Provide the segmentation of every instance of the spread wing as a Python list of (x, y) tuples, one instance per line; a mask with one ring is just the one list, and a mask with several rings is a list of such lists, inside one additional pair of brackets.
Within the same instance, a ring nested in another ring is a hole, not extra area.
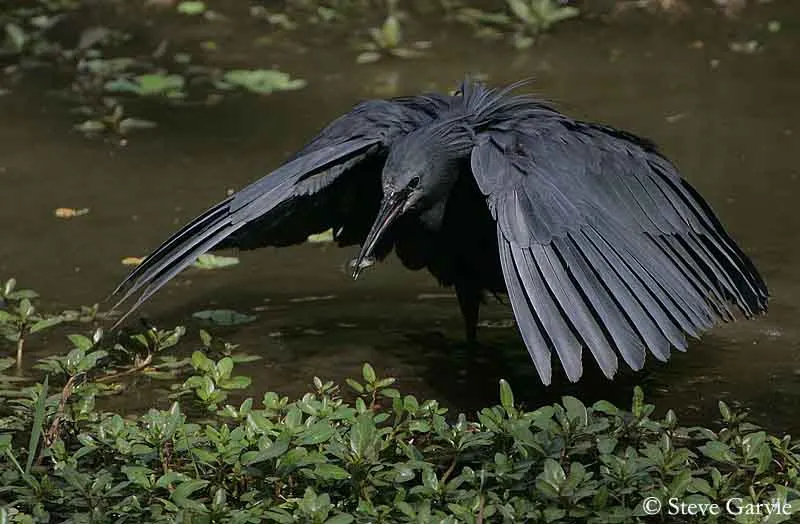
[[(767, 310), (767, 288), (751, 262), (726, 233), (707, 204), (649, 142), (611, 128), (574, 121), (542, 106), (529, 104), (527, 119), (520, 109), (525, 99), (513, 98), (517, 119), (486, 119), (471, 155), (471, 169), (496, 221), (500, 259), (512, 306), (522, 335), (543, 383), (551, 383), (551, 353), (556, 352), (570, 380), (577, 381), (582, 372), (582, 349), (587, 346), (605, 375), (612, 378), (618, 366), (617, 354), (633, 369), (642, 368), (647, 348), (658, 360), (667, 360), (671, 347), (686, 350), (685, 333), (696, 337), (716, 321), (731, 319), (730, 303), (736, 305), (747, 317)], [(500, 112), (501, 100), (491, 101)]]
[[(388, 100), (373, 100), (362, 103), (329, 125), (305, 147), (279, 168), (212, 207), (175, 233), (143, 261), (113, 293), (122, 295), (115, 308), (138, 291), (142, 291), (133, 305), (117, 324), (178, 273), (195, 261), (198, 256), (217, 246), (259, 247), (265, 245), (284, 245), (303, 241), (308, 236), (333, 225), (348, 226), (349, 241), (360, 241), (353, 232), (367, 229), (373, 217), (359, 210), (359, 206), (349, 206), (352, 216), (344, 216), (348, 198), (357, 198), (379, 185), (381, 167), (388, 148), (393, 141), (431, 120), (449, 104), (449, 96), (426, 95)], [(376, 210), (380, 199), (379, 190), (374, 196)]]

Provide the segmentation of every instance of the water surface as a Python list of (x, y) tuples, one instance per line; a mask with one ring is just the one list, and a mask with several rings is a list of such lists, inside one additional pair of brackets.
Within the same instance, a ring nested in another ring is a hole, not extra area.
[[(336, 45), (263, 58), (242, 51), (251, 64), (269, 65), (271, 60), (310, 82), (305, 90), (259, 98), (238, 98), (210, 108), (171, 109), (149, 104), (140, 109), (160, 124), (158, 131), (136, 135), (125, 148), (88, 140), (69, 130), (73, 119), (64, 103), (42, 95), (49, 86), (35, 84), (0, 98), (0, 223), (4, 224), (0, 248), (0, 275), (13, 277), (50, 299), (43, 307), (53, 310), (102, 300), (127, 272), (120, 259), (146, 254), (182, 224), (227, 194), (274, 168), (332, 118), (375, 93), (409, 94), (432, 88), (449, 90), (468, 72), (482, 72), (496, 85), (535, 75), (534, 91), (573, 115), (611, 124), (653, 138), (715, 209), (729, 231), (760, 268), (773, 294), (768, 317), (718, 327), (663, 366), (649, 358), (646, 372), (624, 374), (611, 384), (590, 371), (580, 385), (541, 387), (515, 328), (483, 328), (478, 352), (464, 347), (460, 315), (454, 297), (425, 273), (405, 271), (395, 259), (368, 271), (355, 283), (342, 270), (354, 250), (312, 245), (243, 253), (239, 267), (213, 272), (189, 271), (179, 276), (141, 310), (161, 327), (188, 322), (192, 312), (215, 307), (257, 312), (258, 322), (220, 332), (244, 351), (265, 357), (245, 368), (259, 389), (295, 394), (304, 391), (314, 374), (333, 379), (357, 375), (362, 362), (370, 361), (380, 373), (400, 377), (400, 387), (466, 411), (496, 400), (498, 378), (510, 379), (518, 397), (531, 406), (569, 392), (586, 399), (628, 399), (633, 384), (642, 383), (661, 409), (674, 408), (689, 421), (708, 420), (720, 399), (739, 401), (775, 431), (800, 431), (795, 413), (800, 401), (800, 330), (796, 319), (800, 285), (797, 200), (800, 195), (797, 163), (800, 75), (796, 62), (798, 10), (777, 2), (740, 21), (728, 21), (701, 13), (679, 23), (644, 17), (615, 22), (585, 21), (567, 24), (532, 50), (515, 53), (507, 44), (478, 42), (456, 27), (434, 35), (432, 56), (419, 60), (355, 66), (351, 49)], [(149, 405), (162, 398), (156, 386), (147, 383), (123, 399), (132, 407)], [(765, 48), (753, 56), (728, 51), (731, 39), (764, 37)], [(39, 357), (64, 348), (59, 339), (31, 342), (28, 354)], [(89, 207), (91, 214), (72, 220), (56, 220), (51, 212), (58, 207)], [(483, 319), (502, 324), (512, 313), (502, 305), (485, 309)], [(757, 27), (769, 18), (781, 19), (784, 30), (771, 36)]]

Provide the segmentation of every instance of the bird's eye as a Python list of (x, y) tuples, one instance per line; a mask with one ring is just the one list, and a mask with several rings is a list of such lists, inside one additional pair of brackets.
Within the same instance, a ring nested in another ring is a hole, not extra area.
[(420, 182), (420, 178), (418, 177), (413, 177), (409, 182), (407, 187), (411, 189), (414, 189), (418, 187)]

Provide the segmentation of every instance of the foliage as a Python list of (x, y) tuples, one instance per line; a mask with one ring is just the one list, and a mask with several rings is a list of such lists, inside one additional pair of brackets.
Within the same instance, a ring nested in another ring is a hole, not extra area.
[(230, 89), (238, 87), (257, 94), (269, 94), (275, 91), (283, 91), (296, 90), (305, 87), (306, 83), (303, 79), (292, 79), (288, 74), (275, 70), (269, 70), (261, 69), (249, 70), (236, 69), (227, 71), (223, 75), (223, 79), (217, 83), (217, 87), (224, 89)]
[[(394, 388), (394, 378), (382, 378), (366, 363), (359, 380), (348, 379), (346, 395), (337, 384), (314, 377), (311, 391), (294, 400), (269, 391), (260, 399), (231, 399), (251, 385), (249, 379), (234, 372), (236, 363), (253, 359), (200, 331), (201, 347), (185, 360), (164, 354), (185, 340), (183, 328), (164, 331), (152, 329), (111, 339), (97, 329), (90, 335), (70, 335), (68, 354), (39, 361), (36, 368), (47, 374), (43, 380), (23, 387), (17, 382), (0, 393), (0, 518), (4, 522), (193, 522), (202, 523), (299, 522), (337, 524), (356, 522), (650, 522), (641, 505), (647, 496), (703, 504), (739, 497), (745, 503), (778, 499), (794, 512), (800, 510), (800, 442), (768, 434), (720, 402), (721, 423), (717, 429), (680, 426), (672, 410), (659, 420), (638, 387), (627, 412), (603, 401), (588, 407), (572, 396), (558, 403), (529, 410), (516, 403), (510, 385), (500, 380), (500, 404), (479, 410), (476, 417), (452, 416), (435, 400), (421, 401)], [(145, 373), (174, 380), (172, 406), (127, 416), (98, 407), (104, 397)], [(5, 294), (2, 311), (12, 311), (23, 297)], [(792, 515), (772, 514), (767, 522), (790, 522)], [(763, 522), (760, 516), (741, 516), (736, 522)]]
[(551, 29), (553, 25), (580, 15), (580, 9), (556, 0), (506, 0), (507, 11), (488, 12), (477, 8), (469, 7), (462, 8), (456, 18), (475, 27), (479, 36), (497, 38), (502, 37), (510, 29), (515, 48), (523, 49), (531, 46), (539, 35)]
[[(132, 52), (130, 41), (136, 39), (129, 32), (105, 26), (85, 26), (77, 28), (80, 35), (76, 40), (55, 37), (60, 34), (72, 34), (78, 17), (68, 15), (79, 9), (103, 9), (83, 0), (37, 0), (0, 11), (0, 58), (7, 58), (13, 64), (2, 71), (16, 79), (24, 72), (47, 66), (70, 73), (73, 77), (68, 88), (61, 91), (77, 105), (75, 112), (86, 117), (73, 127), (88, 136), (109, 135), (126, 135), (133, 131), (154, 128), (156, 123), (130, 114), (128, 100), (132, 98), (158, 99), (165, 103), (215, 103), (235, 87), (251, 93), (266, 94), (276, 91), (300, 89), (306, 85), (304, 80), (293, 78), (278, 70), (215, 67), (194, 63), (192, 53), (184, 51), (167, 52), (171, 45), (165, 39), (154, 48)], [(202, 2), (185, 1), (177, 4), (176, 9), (188, 23), (212, 23), (220, 17)], [(208, 49), (217, 47), (215, 42), (205, 42), (202, 47)], [(112, 23), (120, 17), (107, 15)]]
[[(580, 12), (576, 7), (561, 4), (558, 0), (506, 0), (510, 10), (522, 26), (522, 35), (516, 34), (515, 45), (519, 48), (529, 47), (533, 42), (532, 38), (537, 36), (541, 33), (550, 29), (552, 25), (578, 16)], [(529, 33), (533, 37), (526, 37)]]
[(430, 47), (430, 42), (422, 41), (413, 42), (410, 46), (403, 45), (403, 36), (401, 28), (401, 15), (396, 8), (396, 1), (388, 1), (389, 13), (380, 27), (369, 29), (370, 40), (360, 45), (362, 51), (356, 59), (357, 63), (362, 64), (371, 63), (379, 60), (385, 56), (391, 56), (399, 58), (414, 58), (422, 56), (422, 50)]

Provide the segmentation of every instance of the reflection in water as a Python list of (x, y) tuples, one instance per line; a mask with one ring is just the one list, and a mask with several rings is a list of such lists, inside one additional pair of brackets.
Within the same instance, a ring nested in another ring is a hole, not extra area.
[[(800, 108), (793, 98), (800, 89), (800, 74), (793, 56), (799, 35), (787, 32), (777, 35), (760, 55), (735, 55), (727, 50), (727, 32), (734, 23), (699, 17), (680, 25), (652, 22), (619, 27), (578, 24), (523, 54), (452, 35), (428, 59), (351, 67), (350, 51), (328, 50), (294, 59), (290, 70), (310, 81), (304, 91), (230, 101), (215, 108), (159, 112), (160, 130), (137, 136), (127, 148), (117, 149), (67, 133), (70, 115), (60, 103), (20, 92), (0, 99), (0, 128), (0, 173), (5, 197), (0, 220), (15, 227), (5, 230), (0, 255), (0, 275), (17, 276), (19, 281), (63, 302), (48, 305), (53, 308), (97, 301), (107, 294), (127, 271), (120, 259), (145, 254), (178, 226), (224, 196), (227, 189), (240, 187), (277, 165), (325, 123), (363, 97), (454, 87), (466, 71), (486, 73), (493, 85), (535, 74), (535, 91), (557, 102), (565, 112), (633, 130), (656, 140), (712, 205), (735, 238), (760, 267), (774, 295), (767, 318), (719, 327), (663, 366), (649, 360), (646, 372), (621, 374), (612, 384), (590, 370), (579, 384), (541, 387), (523, 344), (512, 327), (482, 328), (479, 350), (466, 349), (456, 301), (444, 296), (427, 274), (407, 272), (395, 262), (384, 263), (354, 284), (344, 272), (355, 251), (312, 245), (243, 254), (241, 266), (213, 273), (185, 272), (145, 307), (161, 326), (186, 321), (192, 312), (214, 306), (255, 312), (259, 321), (220, 334), (265, 359), (243, 367), (258, 387), (293, 394), (304, 391), (314, 373), (333, 379), (356, 375), (363, 361), (370, 360), (381, 373), (399, 377), (401, 387), (468, 411), (497, 398), (497, 380), (504, 376), (528, 405), (549, 401), (567, 392), (585, 398), (627, 402), (633, 384), (643, 384), (662, 410), (673, 408), (693, 421), (710, 416), (720, 398), (741, 400), (765, 423), (778, 430), (800, 429), (794, 414), (800, 400), (800, 335), (795, 319), (800, 287), (797, 199), (800, 191), (795, 158)], [(53, 208), (91, 208), (91, 214), (69, 221), (52, 220)], [(503, 326), (512, 313), (498, 304), (482, 313), (489, 324)], [(124, 401), (145, 406), (158, 398), (155, 385)], [(39, 356), (62, 347), (57, 340), (40, 350)], [(297, 301), (298, 297), (331, 295), (329, 300)], [(700, 36), (707, 41), (702, 49), (689, 45)]]

